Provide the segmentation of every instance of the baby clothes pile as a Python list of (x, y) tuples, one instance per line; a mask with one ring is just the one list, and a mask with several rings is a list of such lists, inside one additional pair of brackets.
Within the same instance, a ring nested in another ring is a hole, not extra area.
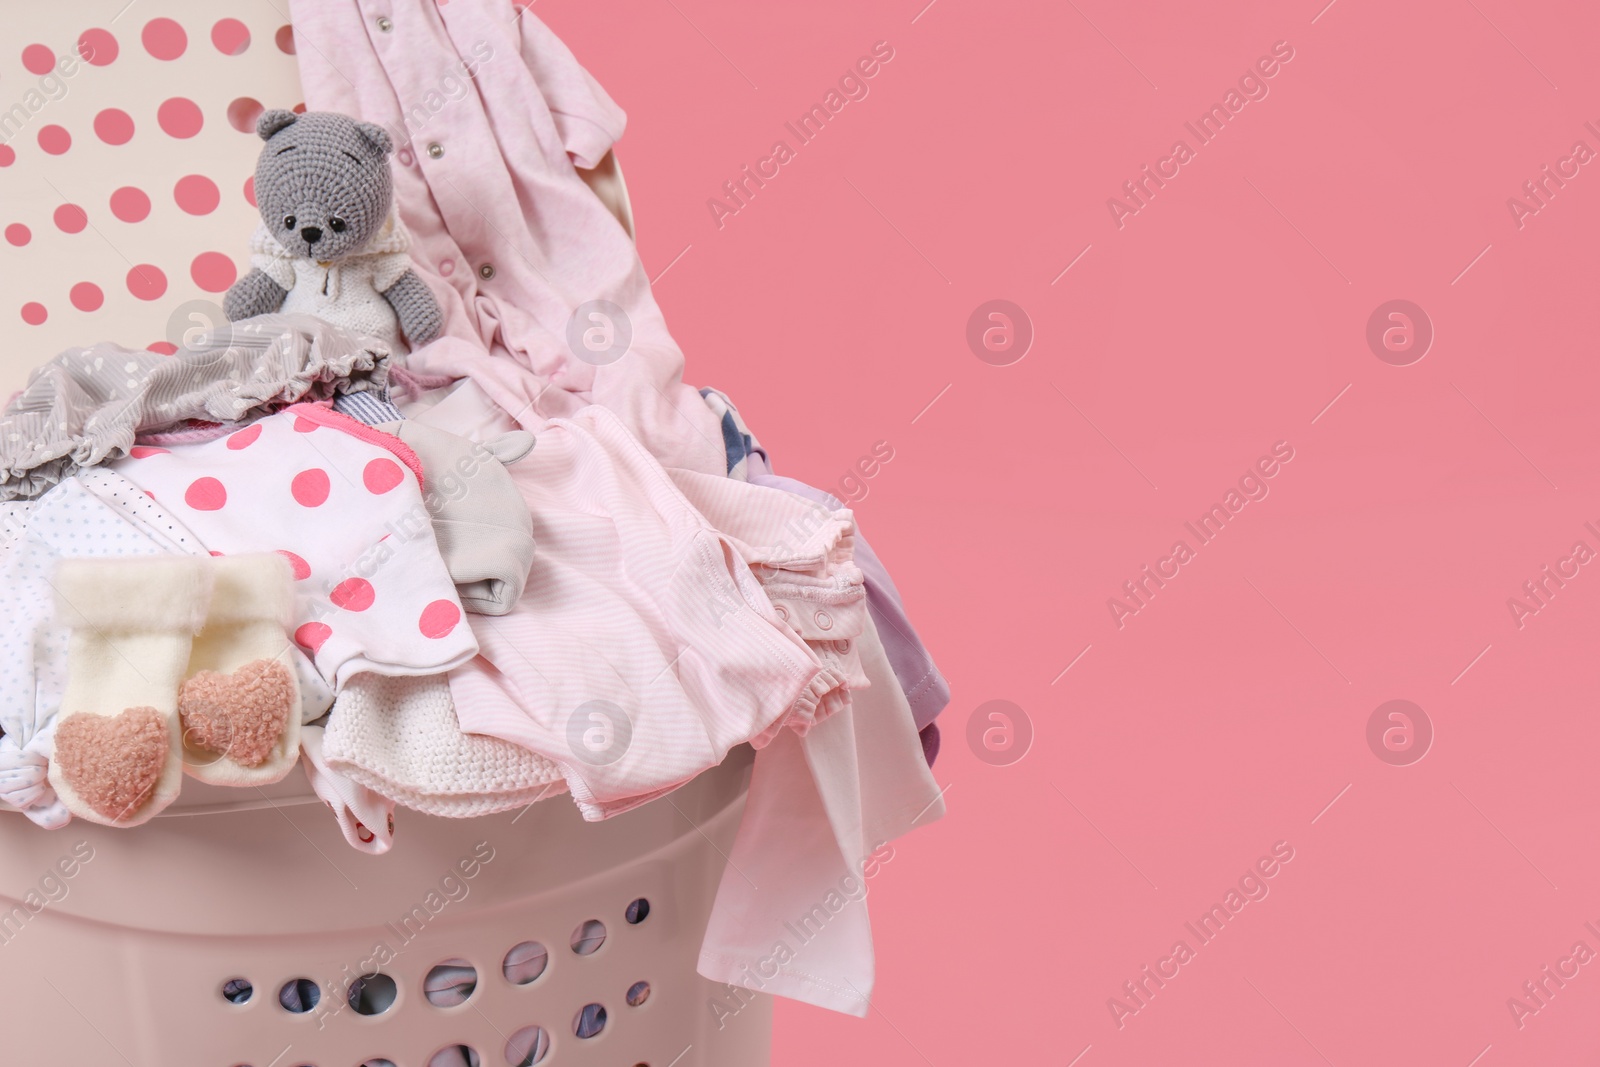
[[(103, 345), (66, 351), (39, 369), (0, 417), (0, 799), (48, 828), (78, 817), (119, 827), (144, 823), (178, 798), (184, 777), (254, 791), (301, 766), (352, 847), (377, 855), (393, 843), (396, 806), (456, 819), (512, 810), (565, 793), (587, 820), (603, 820), (667, 795), (745, 744), (757, 749), (750, 795), (699, 961), (706, 977), (865, 1015), (874, 975), (865, 906), (840, 913), (795, 959), (773, 966), (772, 931), (881, 866), (886, 843), (944, 811), (929, 769), (948, 689), (907, 618), (897, 589), (837, 498), (773, 473), (766, 453), (725, 395), (691, 388), (630, 239), (573, 169), (598, 163), (622, 129), (622, 112), (533, 14), (504, 0), (393, 0), (379, 30), (357, 2), (294, 2), (296, 36), (339, 43), (337, 72), (319, 47), (298, 49), (307, 103), (407, 135), (397, 101), (415, 98), (431, 75), (486, 47), (515, 60), (483, 64), (428, 153), (401, 154), (393, 190), (416, 272), (442, 311), (440, 336), (402, 356), (385, 342), (304, 314), (263, 314), (214, 331), (168, 357)], [(631, 332), (625, 355), (591, 361), (568, 342), (578, 309), (599, 300), (623, 314)]]

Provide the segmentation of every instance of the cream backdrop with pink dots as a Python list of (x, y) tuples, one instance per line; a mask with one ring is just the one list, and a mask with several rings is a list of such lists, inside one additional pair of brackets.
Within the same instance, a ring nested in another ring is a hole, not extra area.
[(170, 353), (184, 333), (219, 321), (222, 293), (247, 266), (247, 240), (257, 221), (250, 179), (261, 142), (254, 136), (254, 119), (266, 107), (302, 108), (293, 38), (283, 7), (261, 0), (222, 4), (200, 0), (99, 1), (11, 6), (0, 57), (0, 293), (0, 387), (6, 395), (23, 385), (30, 370), (64, 348), (104, 341)]

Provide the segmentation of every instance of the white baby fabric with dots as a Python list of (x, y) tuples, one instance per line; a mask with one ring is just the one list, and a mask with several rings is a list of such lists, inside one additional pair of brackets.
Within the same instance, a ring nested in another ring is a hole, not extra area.
[(399, 440), (322, 406), (296, 405), (228, 436), (201, 443), (161, 447), (139, 446), (112, 467), (149, 493), (215, 553), (278, 551), (290, 559), (297, 586), (293, 638), (333, 687), (361, 670), (394, 676), (442, 673), (466, 662), (477, 653), (477, 645), (435, 541), (415, 455)]

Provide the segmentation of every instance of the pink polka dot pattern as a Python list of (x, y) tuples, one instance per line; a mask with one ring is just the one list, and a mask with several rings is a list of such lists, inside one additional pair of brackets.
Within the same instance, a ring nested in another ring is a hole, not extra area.
[(80, 311), (91, 312), (99, 309), (104, 304), (104, 294), (100, 287), (94, 283), (85, 281), (74, 284), (69, 291), (69, 302)]
[(249, 204), (253, 207), (258, 207), (254, 189), (253, 175), (246, 180), (243, 189), (244, 197)]
[(157, 341), (148, 345), (146, 350), (155, 353), (169, 356), (175, 354), (177, 350), (177, 346), (167, 341)]
[(296, 49), (292, 27), (291, 25), (283, 25), (275, 32), (275, 44), (284, 54), (295, 55)]
[(66, 233), (75, 234), (84, 230), (87, 225), (87, 216), (84, 210), (77, 204), (61, 204), (53, 214), (53, 220), (58, 229)]
[(237, 19), (225, 18), (216, 22), (211, 31), (211, 41), (218, 51), (225, 55), (232, 56), (242, 55), (250, 45), (251, 37), (247, 27)]
[(175, 60), (184, 53), (187, 47), (187, 36), (180, 24), (170, 18), (156, 18), (145, 24), (141, 36), (141, 40), (146, 51), (156, 59), (166, 61)]
[(70, 133), (62, 126), (52, 124), (42, 127), (37, 136), (37, 141), (41, 149), (52, 155), (61, 155), (70, 149), (72, 141)]
[(135, 129), (133, 120), (126, 112), (116, 108), (108, 108), (99, 112), (95, 117), (93, 125), (96, 134), (104, 143), (115, 146), (126, 144), (132, 139)]
[(33, 325), (40, 325), (46, 321), (48, 314), (45, 306), (37, 302), (30, 302), (23, 305), (21, 309), (21, 316), (26, 324)]
[(294, 431), (298, 433), (309, 433), (313, 432), (319, 428), (319, 423), (301, 416), (296, 416), (293, 426)]
[(56, 60), (54, 55), (50, 48), (42, 44), (31, 44), (24, 48), (22, 54), (22, 61), (24, 66), (30, 73), (41, 76), (47, 74), (54, 68)]
[(78, 54), (86, 62), (96, 66), (107, 66), (115, 60), (119, 53), (119, 47), (115, 37), (107, 30), (100, 28), (92, 28), (80, 35), (77, 44)]
[(91, 282), (81, 282), (74, 285), (69, 292), (69, 298), (73, 306), (82, 311), (91, 312), (99, 309), (104, 304), (104, 295), (99, 286)]
[(151, 202), (147, 194), (135, 187), (125, 186), (114, 191), (111, 195), (109, 203), (113, 216), (122, 221), (132, 223), (142, 221), (150, 214)]
[(342, 582), (329, 593), (329, 599), (336, 607), (353, 612), (361, 612), (371, 607), (375, 600), (375, 592), (370, 582), (360, 578), (351, 578)]
[(297, 644), (315, 654), (319, 651), (322, 646), (332, 635), (332, 630), (328, 625), (320, 622), (310, 622), (302, 625), (295, 630), (294, 639)]
[(203, 125), (203, 116), (200, 109), (193, 101), (183, 97), (175, 97), (162, 102), (157, 111), (158, 123), (163, 131), (174, 138), (185, 139), (192, 137), (199, 133)]
[(216, 511), (224, 507), (227, 501), (227, 493), (223, 484), (214, 477), (202, 477), (192, 482), (185, 492), (185, 502), (192, 508), (198, 511)]
[(226, 441), (226, 448), (236, 451), (249, 447), (261, 436), (262, 428), (258, 423), (230, 435)]
[(28, 244), (31, 239), (31, 231), (27, 226), (21, 223), (14, 223), (7, 226), (4, 232), (7, 242), (14, 246), (20, 247)]
[(311, 568), (305, 559), (295, 553), (284, 550), (277, 550), (279, 554), (287, 559), (291, 566), (293, 578), (298, 581), (308, 579), (311, 574)]
[(174, 198), (179, 208), (191, 215), (206, 215), (216, 209), (220, 202), (220, 193), (214, 182), (201, 175), (187, 175), (179, 180), (174, 187)]
[(295, 475), (291, 483), (291, 492), (295, 501), (305, 507), (318, 507), (327, 501), (330, 490), (330, 479), (326, 472), (319, 468), (310, 468)]
[(145, 446), (134, 446), (129, 450), (129, 455), (136, 459), (143, 459), (158, 455), (170, 454), (169, 450), (161, 447)]
[(368, 462), (363, 471), (363, 482), (368, 491), (376, 495), (385, 494), (401, 484), (404, 478), (403, 470), (395, 461), (385, 458), (378, 458)]
[(423, 611), (419, 619), (419, 629), (423, 636), (430, 639), (440, 639), (449, 635), (460, 621), (461, 613), (457, 605), (447, 600), (436, 600), (429, 604)]
[(9, 167), (15, 162), (15, 151), (8, 145), (0, 145), (0, 167)]
[[(130, 269), (126, 277), (126, 286), (131, 295), (138, 299), (146, 301), (156, 300), (165, 294), (168, 286), (168, 281), (163, 271), (151, 264), (139, 264)], [(177, 351), (174, 346), (171, 351)]]
[(227, 118), (232, 127), (242, 133), (253, 134), (256, 129), (256, 122), (265, 109), (259, 101), (249, 97), (239, 97), (230, 102), (227, 109)]
[(191, 277), (197, 286), (209, 292), (225, 292), (237, 278), (237, 269), (232, 259), (223, 253), (213, 251), (200, 254), (191, 263)]

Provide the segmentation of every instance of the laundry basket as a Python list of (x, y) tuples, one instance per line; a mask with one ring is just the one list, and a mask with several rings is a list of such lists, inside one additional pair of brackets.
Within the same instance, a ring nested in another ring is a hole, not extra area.
[[(299, 772), (268, 790), (219, 790), (189, 780), (179, 802), (142, 828), (114, 831), (81, 821), (51, 833), (0, 807), (0, 1066), (126, 1064), (132, 1067), (448, 1067), (538, 1063), (568, 1067), (759, 1067), (770, 1059), (771, 1000), (746, 992), (733, 999), (694, 972), (701, 939), (742, 808), (751, 756), (745, 749), (668, 797), (601, 824), (584, 823), (565, 797), (499, 816), (453, 822), (402, 810), (394, 848), (381, 857), (351, 851)], [(257, 221), (249, 180), (260, 143), (251, 131), (259, 109), (300, 101), (292, 35), (279, 5), (209, 0), (143, 0), (139, 5), (13, 4), (1, 57), (0, 148), (0, 285), (11, 304), (0, 306), (0, 388), (19, 388), (31, 368), (64, 347), (106, 340), (168, 352), (188, 331), (216, 323), (222, 292), (246, 266), (245, 241)], [(619, 167), (611, 156), (585, 178), (632, 234), (632, 219)]]
[(7, 1021), (0, 1062), (9, 1065), (131, 1064), (135, 1067), (448, 1067), (538, 1064), (554, 1067), (760, 1067), (770, 1057), (770, 999), (758, 996), (733, 1016), (707, 1007), (722, 989), (694, 973), (700, 941), (742, 807), (750, 754), (744, 749), (669, 797), (603, 823), (585, 823), (563, 797), (493, 817), (449, 821), (406, 811), (393, 850), (380, 857), (351, 851), (320, 802), (254, 795), (246, 810), (206, 810), (224, 792), (191, 784), (177, 806), (136, 830), (114, 830), (79, 821), (58, 832), (44, 832), (14, 812), (0, 813), (0, 998)]

